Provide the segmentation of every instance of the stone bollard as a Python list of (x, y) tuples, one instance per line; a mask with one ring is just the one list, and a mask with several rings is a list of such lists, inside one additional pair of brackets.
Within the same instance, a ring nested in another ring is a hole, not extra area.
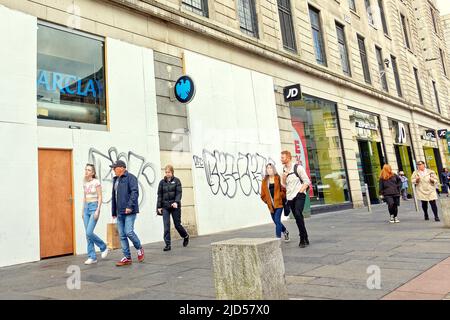
[(212, 243), (212, 250), (213, 266), (216, 294), (217, 299), (228, 300), (280, 300), (288, 298), (285, 276), (285, 268), (279, 239), (271, 238), (238, 238), (220, 242)]
[(442, 214), (444, 225), (445, 227), (450, 228), (450, 198), (440, 198), (440, 201)]

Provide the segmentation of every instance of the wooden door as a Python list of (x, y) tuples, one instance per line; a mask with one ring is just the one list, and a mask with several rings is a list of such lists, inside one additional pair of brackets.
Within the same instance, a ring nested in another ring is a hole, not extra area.
[(67, 150), (56, 150), (40, 149), (38, 154), (39, 178), (39, 199), (40, 221), (40, 252), (41, 258), (51, 257), (70, 254), (74, 254), (73, 237), (73, 203), (72, 180), (72, 152)]

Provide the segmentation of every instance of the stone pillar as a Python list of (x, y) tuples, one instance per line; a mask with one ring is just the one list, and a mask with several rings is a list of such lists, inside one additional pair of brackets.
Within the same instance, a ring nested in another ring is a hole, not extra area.
[(266, 239), (248, 238), (238, 238), (220, 242), (212, 243), (212, 250), (213, 266), (216, 294), (217, 299), (228, 300), (280, 300), (288, 298), (285, 276), (285, 268), (279, 239), (271, 238)]
[(441, 208), (444, 225), (446, 228), (450, 228), (450, 198), (440, 198)]

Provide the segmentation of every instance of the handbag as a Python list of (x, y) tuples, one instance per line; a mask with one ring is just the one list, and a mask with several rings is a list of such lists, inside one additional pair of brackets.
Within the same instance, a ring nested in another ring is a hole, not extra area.
[(107, 226), (107, 247), (112, 250), (116, 249), (121, 248), (119, 235), (117, 227), (117, 223), (108, 223)]

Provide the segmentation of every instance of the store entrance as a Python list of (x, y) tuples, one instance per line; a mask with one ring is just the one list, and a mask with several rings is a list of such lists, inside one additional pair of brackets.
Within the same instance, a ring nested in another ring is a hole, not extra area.
[(403, 171), (405, 175), (408, 179), (408, 197), (411, 197), (412, 193), (411, 176), (415, 169), (411, 148), (410, 146), (402, 145), (394, 145), (398, 168), (398, 172)]
[(439, 176), (442, 171), (443, 168), (441, 159), (438, 148), (426, 147), (422, 148), (424, 149), (425, 160), (427, 167), (428, 168), (432, 170)]
[(364, 140), (358, 140), (359, 154), (362, 174), (361, 179), (362, 177), (361, 183), (365, 183), (368, 185), (369, 193), (369, 197), (372, 204), (376, 204), (379, 203), (379, 178), (384, 161), (381, 142), (372, 141)]

